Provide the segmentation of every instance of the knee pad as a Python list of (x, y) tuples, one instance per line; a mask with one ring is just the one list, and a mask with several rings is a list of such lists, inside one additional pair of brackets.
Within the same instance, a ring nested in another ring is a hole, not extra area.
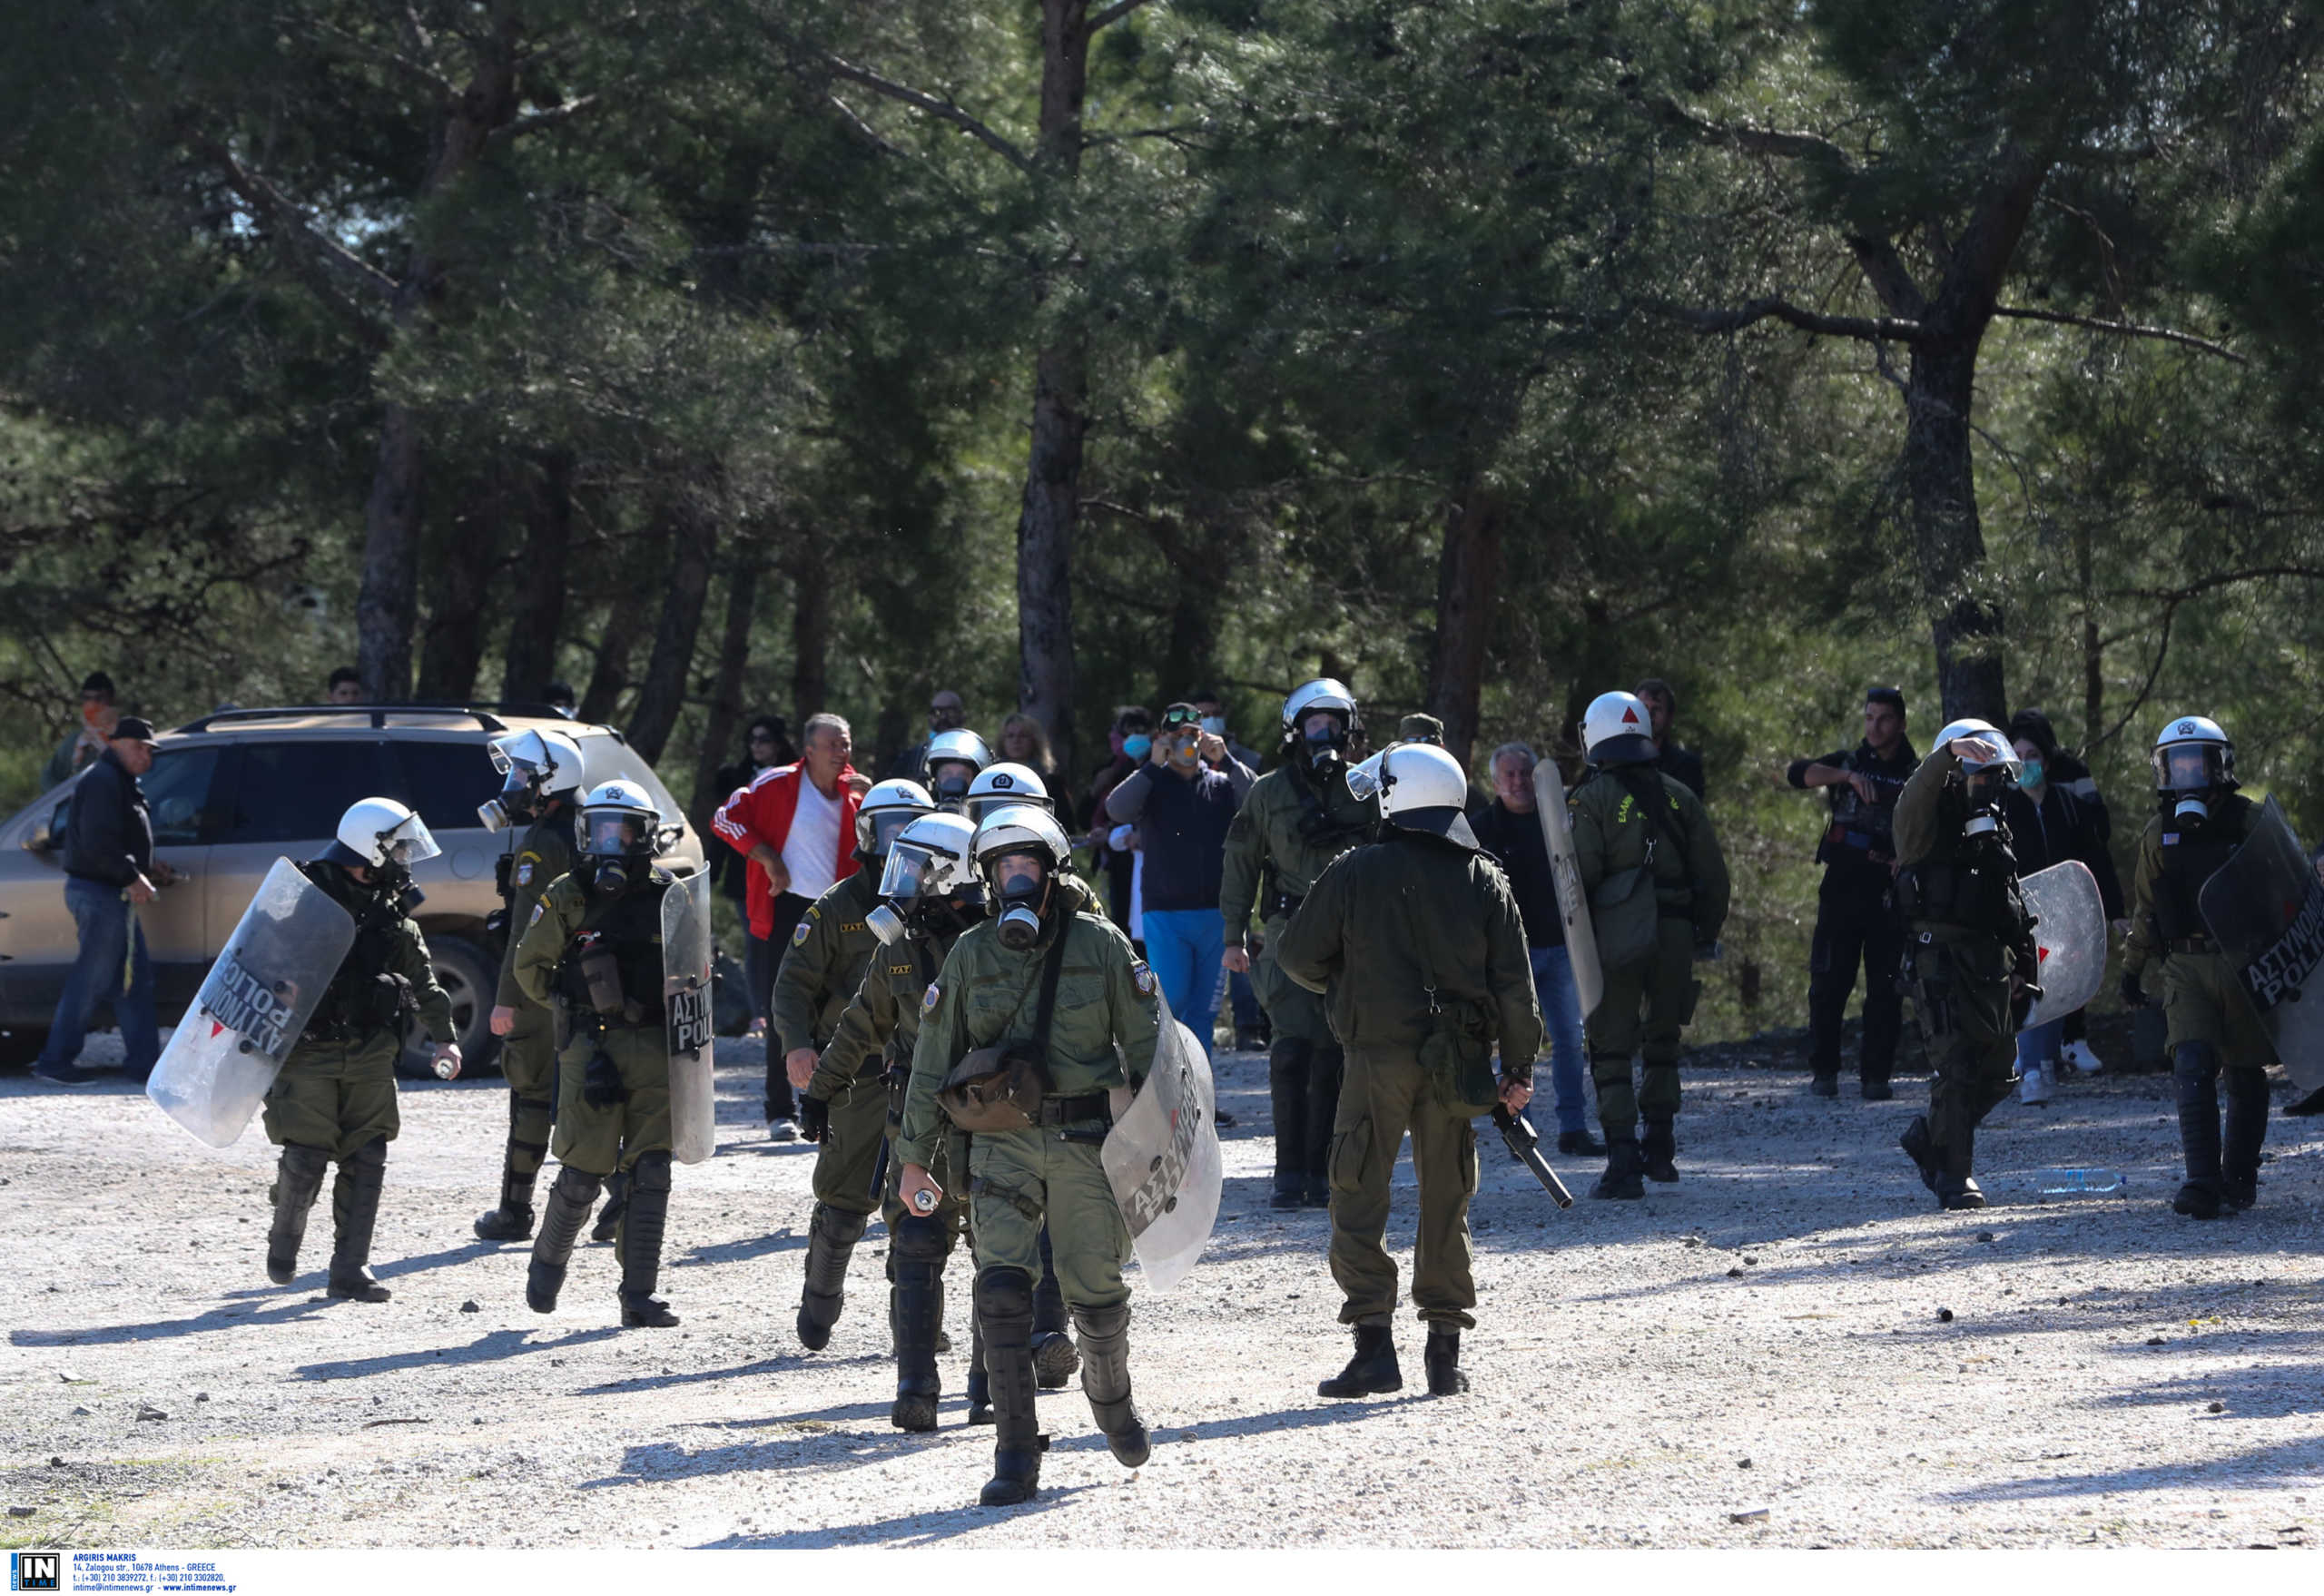
[(851, 1247), (860, 1240), (867, 1227), (869, 1215), (843, 1211), (824, 1204), (817, 1204), (811, 1217), (811, 1230), (819, 1233), (833, 1244)]
[(899, 1218), (892, 1230), (891, 1263), (941, 1264), (946, 1256), (948, 1239), (944, 1225), (936, 1218), (911, 1216)]
[(306, 1144), (284, 1144), (281, 1149), (281, 1160), (283, 1166), (298, 1176), (320, 1177), (326, 1171), (330, 1161), (330, 1154), (325, 1149)]
[(2198, 1082), (2210, 1078), (2220, 1068), (2216, 1049), (2210, 1043), (2196, 1041), (2181, 1043), (2173, 1051), (2173, 1075), (2182, 1081)]
[(580, 1170), (570, 1165), (560, 1165), (552, 1193), (585, 1209), (594, 1203), (604, 1185), (604, 1177)]
[(979, 1273), (975, 1286), (976, 1308), (989, 1329), (1008, 1320), (1029, 1324), (1032, 1314), (1033, 1286), (1029, 1274), (1021, 1268), (1005, 1266), (987, 1268)]
[(665, 1150), (641, 1154), (629, 1173), (632, 1188), (638, 1191), (669, 1191), (672, 1184), (672, 1155)]
[(2222, 1069), (2222, 1088), (2230, 1103), (2247, 1109), (2255, 1107), (2264, 1109), (2269, 1104), (2269, 1089), (2265, 1069), (2247, 1066), (2229, 1066)]

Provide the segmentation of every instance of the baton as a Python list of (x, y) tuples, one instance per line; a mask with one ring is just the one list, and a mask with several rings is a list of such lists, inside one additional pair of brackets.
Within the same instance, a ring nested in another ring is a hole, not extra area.
[(1492, 1118), (1513, 1158), (1529, 1168), (1561, 1209), (1571, 1207), (1574, 1198), (1538, 1149), (1539, 1133), (1525, 1117), (1512, 1112), (1505, 1104), (1496, 1103), (1492, 1111)]

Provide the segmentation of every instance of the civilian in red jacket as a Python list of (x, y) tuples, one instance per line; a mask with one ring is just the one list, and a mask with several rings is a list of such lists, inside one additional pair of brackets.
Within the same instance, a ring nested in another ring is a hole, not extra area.
[[(807, 910), (825, 890), (861, 868), (854, 855), (856, 811), (869, 782), (852, 766), (852, 733), (845, 719), (821, 713), (807, 719), (803, 732), (803, 755), (799, 763), (768, 768), (728, 798), (713, 819), (714, 833), (749, 861), (746, 902), (752, 939), (746, 972), (755, 1033), (765, 1033), (774, 972), (784, 947)], [(779, 1049), (768, 1036), (764, 1114), (772, 1140), (795, 1139), (795, 1104)]]

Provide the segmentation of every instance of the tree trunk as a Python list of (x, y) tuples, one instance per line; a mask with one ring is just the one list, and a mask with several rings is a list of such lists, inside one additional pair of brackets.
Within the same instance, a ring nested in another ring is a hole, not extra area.
[(717, 790), (717, 772), (730, 761), (737, 728), (743, 717), (742, 685), (747, 662), (760, 569), (755, 558), (746, 556), (730, 574), (718, 664), (698, 752), (693, 797), (687, 813), (698, 833), (707, 833), (711, 813), (727, 794)]
[(2081, 647), (2083, 670), (2083, 734), (2079, 748), (2085, 760), (2102, 735), (2104, 700), (2103, 652), (2094, 590), (2094, 566), (2090, 529), (2086, 522), (2078, 524), (2074, 538), (2078, 583), (2082, 603)]
[[(410, 693), (424, 462), (418, 419), (404, 405), (390, 399), (383, 408), (373, 484), (366, 507), (365, 545), (358, 606), (359, 668), (374, 702), (403, 702)], [(493, 132), (515, 118), (520, 24), (505, 0), (491, 7), (490, 32), (482, 39), (467, 89), (444, 102), (432, 160), (417, 198), (424, 202), (458, 182), (479, 159)], [(415, 334), (422, 308), (440, 296), (446, 263), (415, 245), (392, 300), (391, 319), (399, 339)]]
[(803, 753), (803, 723), (807, 717), (823, 711), (828, 702), (828, 658), (831, 641), (831, 576), (828, 563), (828, 547), (820, 533), (807, 532), (790, 569), (793, 581), (793, 736)]
[(497, 471), (492, 478), (477, 485), (433, 568), (433, 601), (422, 639), (417, 695), (422, 702), (465, 703), (474, 695), (484, 648), (484, 619), (488, 601), (491, 574), (501, 544), (506, 497)]
[(647, 668), (633, 709), (627, 733), (628, 741), (649, 764), (660, 761), (684, 704), (709, 583), (713, 537), (710, 517), (695, 506), (681, 505), (665, 515), (666, 540), (674, 545), (672, 566)]
[(637, 637), (644, 629), (644, 607), (618, 595), (611, 605), (597, 645), (595, 665), (576, 712), (576, 719), (600, 724), (610, 721), (629, 682), (629, 663)]
[(1478, 730), (1482, 680), (1501, 562), (1502, 522), (1498, 506), (1480, 478), (1472, 477), (1459, 502), (1447, 507), (1440, 570), (1435, 635), (1430, 667), (1430, 711), (1444, 723), (1445, 748), (1467, 766)]
[(516, 576), (513, 613), (504, 659), (502, 699), (514, 703), (539, 703), (547, 685), (558, 676), (557, 651), (567, 592), (566, 576), (572, 535), (574, 458), (562, 449), (548, 455), (528, 506), (527, 537)]
[(1907, 381), (1905, 472), (1923, 594), (1934, 616), (1932, 626), (1943, 714), (1948, 721), (1973, 716), (2001, 724), (2006, 720), (2001, 612), (1981, 593), (1985, 553), (1976, 500), (1969, 420), (1974, 394), (1976, 347), (1974, 341), (1965, 348), (1923, 345), (1915, 351)]

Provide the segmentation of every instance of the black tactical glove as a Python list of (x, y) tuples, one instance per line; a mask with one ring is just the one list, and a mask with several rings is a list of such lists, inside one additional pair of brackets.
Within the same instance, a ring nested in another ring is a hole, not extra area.
[(2146, 1006), (2147, 999), (2143, 991), (2140, 976), (2137, 972), (2126, 970), (2121, 977), (2119, 993), (2122, 1001), (2127, 1008), (2137, 1009)]
[(810, 1143), (822, 1144), (829, 1141), (831, 1106), (828, 1100), (803, 1094), (799, 1098), (797, 1121), (803, 1139)]
[(601, 1108), (615, 1106), (627, 1100), (630, 1093), (622, 1083), (617, 1068), (607, 1053), (600, 1049), (591, 1059), (585, 1071), (584, 1099), (589, 1106)]

